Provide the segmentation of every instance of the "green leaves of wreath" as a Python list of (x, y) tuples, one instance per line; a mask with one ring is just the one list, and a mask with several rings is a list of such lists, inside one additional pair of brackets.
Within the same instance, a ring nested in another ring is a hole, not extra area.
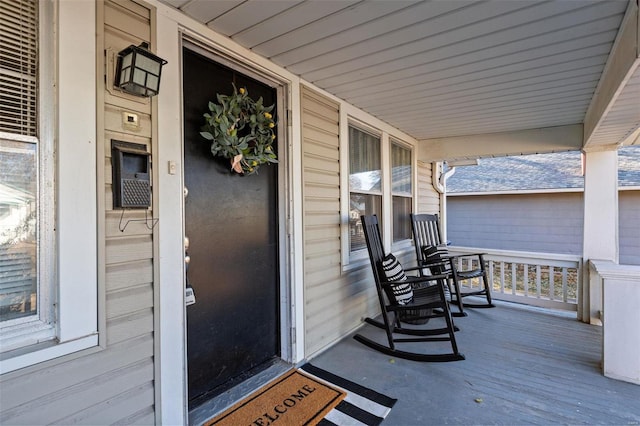
[(200, 133), (202, 137), (211, 142), (211, 151), (214, 156), (219, 156), (229, 159), (231, 163), (231, 169), (238, 173), (245, 174), (256, 173), (260, 165), (278, 162), (272, 146), (276, 138), (274, 130), (275, 124), (271, 113), (275, 105), (264, 107), (262, 96), (256, 101), (249, 97), (248, 92), (245, 88), (236, 89), (233, 84), (233, 95), (227, 95), (217, 94), (217, 103), (209, 102), (208, 108), (210, 112), (203, 114), (206, 122)]

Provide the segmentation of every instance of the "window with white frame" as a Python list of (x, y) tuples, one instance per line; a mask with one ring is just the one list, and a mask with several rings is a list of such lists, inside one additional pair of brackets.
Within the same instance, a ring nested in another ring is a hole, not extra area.
[[(38, 2), (34, 0), (3, 2), (1, 11), (5, 24), (0, 29), (3, 41), (0, 45), (0, 254), (0, 323), (3, 328), (36, 321), (46, 324), (51, 322), (47, 306), (40, 306), (43, 294), (38, 276), (42, 275), (39, 267), (41, 254), (39, 242), (49, 240), (42, 234), (49, 232), (38, 225), (43, 215), (48, 215), (39, 194), (40, 167), (46, 168), (42, 163), (50, 160), (44, 153), (47, 149), (41, 149), (38, 121), (38, 71), (39, 55), (38, 32)], [(13, 349), (11, 343), (4, 348)], [(54, 337), (50, 329), (49, 336)]]
[(97, 287), (96, 142), (95, 3), (48, 0), (0, 0), (0, 340), (0, 374), (97, 345)]
[(366, 245), (360, 217), (364, 215), (371, 215), (376, 214), (382, 221), (382, 176), (381, 143), (380, 137), (353, 126), (349, 126), (349, 245), (351, 253), (365, 249)]
[(410, 215), (412, 211), (413, 198), (412, 197), (412, 182), (413, 176), (411, 150), (403, 146), (396, 142), (391, 142), (391, 186), (392, 208), (392, 234), (394, 243), (405, 240), (411, 239)]

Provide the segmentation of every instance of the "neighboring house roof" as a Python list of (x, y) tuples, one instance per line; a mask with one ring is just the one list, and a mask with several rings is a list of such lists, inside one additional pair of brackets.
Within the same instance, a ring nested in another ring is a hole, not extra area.
[(638, 145), (622, 148), (618, 151), (619, 165), (618, 180), (619, 178), (619, 186), (640, 186), (640, 146)]
[[(447, 193), (494, 192), (525, 190), (578, 189), (583, 188), (584, 184), (581, 156), (579, 151), (482, 159), (477, 166), (457, 167), (455, 173), (447, 181)], [(618, 153), (619, 163), (619, 187), (640, 186), (640, 146), (632, 146), (619, 149)]]

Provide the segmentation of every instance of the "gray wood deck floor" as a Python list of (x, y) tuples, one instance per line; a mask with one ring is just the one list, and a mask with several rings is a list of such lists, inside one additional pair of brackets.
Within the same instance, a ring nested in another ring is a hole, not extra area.
[[(524, 424), (597, 424), (640, 425), (640, 386), (607, 378), (602, 375), (600, 366), (602, 329), (565, 316), (554, 315), (538, 310), (524, 309), (504, 303), (495, 308), (469, 310), (469, 317), (454, 319), (461, 330), (456, 335), (461, 352), (465, 354), (467, 360), (450, 363), (419, 363), (390, 357), (370, 349), (349, 337), (310, 361), (315, 365), (399, 400), (385, 421), (384, 425), (429, 425), (452, 424), (476, 425), (493, 424), (517, 425)], [(361, 332), (367, 336), (383, 338), (383, 331), (367, 325)], [(435, 348), (439, 343), (422, 343)]]

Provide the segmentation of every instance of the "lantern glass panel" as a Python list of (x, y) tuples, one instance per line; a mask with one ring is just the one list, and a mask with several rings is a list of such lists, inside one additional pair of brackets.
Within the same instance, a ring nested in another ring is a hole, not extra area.
[(134, 54), (135, 53), (131, 52), (122, 58), (122, 68), (130, 67), (132, 62), (132, 58)]
[(153, 74), (158, 75), (160, 70), (160, 64), (157, 62), (143, 55), (138, 55), (136, 62), (136, 66), (145, 70)]
[(134, 69), (133, 78), (133, 83), (137, 84), (141, 86), (145, 86), (146, 74), (143, 70), (136, 68)]
[(154, 92), (158, 92), (159, 81), (158, 77), (152, 74), (148, 74), (147, 77), (147, 85), (148, 89)]
[(122, 70), (119, 84), (121, 85), (127, 82), (129, 82), (128, 81), (130, 77), (131, 68), (127, 68)]

